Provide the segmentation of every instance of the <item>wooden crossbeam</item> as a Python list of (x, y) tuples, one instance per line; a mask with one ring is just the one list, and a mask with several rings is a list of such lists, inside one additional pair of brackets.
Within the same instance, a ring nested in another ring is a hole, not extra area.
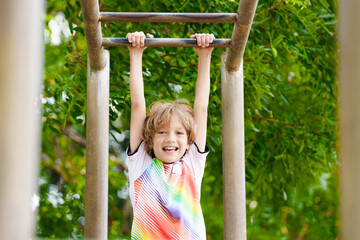
[(101, 12), (98, 19), (102, 22), (181, 22), (204, 23), (235, 23), (237, 20), (237, 13), (158, 13), (140, 12), (142, 13), (134, 12)]
[[(182, 38), (146, 38), (145, 41), (145, 46), (150, 47), (197, 47), (196, 40), (197, 39)], [(108, 46), (112, 47), (117, 46), (128, 46), (132, 45), (128, 42), (127, 38), (104, 38), (103, 37), (102, 46)], [(229, 47), (231, 43), (231, 39), (215, 39), (210, 45), (210, 46), (215, 47), (223, 47), (221, 48)]]

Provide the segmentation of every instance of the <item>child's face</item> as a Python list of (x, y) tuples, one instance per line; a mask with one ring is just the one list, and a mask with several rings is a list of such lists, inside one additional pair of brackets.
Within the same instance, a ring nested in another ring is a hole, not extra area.
[(169, 124), (166, 124), (158, 129), (155, 133), (153, 140), (153, 150), (156, 158), (160, 160), (165, 163), (171, 163), (177, 161), (184, 155), (185, 151), (189, 148), (187, 132), (182, 124), (178, 119), (179, 118), (173, 117)]

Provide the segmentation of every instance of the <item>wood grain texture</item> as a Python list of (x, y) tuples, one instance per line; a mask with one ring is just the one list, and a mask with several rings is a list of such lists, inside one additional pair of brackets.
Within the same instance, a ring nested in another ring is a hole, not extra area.
[(258, 0), (241, 0), (239, 5), (237, 21), (234, 26), (234, 27), (231, 39), (231, 46), (230, 46), (226, 61), (226, 69), (229, 71), (238, 71), (240, 67), (240, 63), (242, 60), (246, 45), (253, 19), (256, 9)]
[(101, 12), (99, 18), (100, 21), (105, 22), (181, 22), (204, 23), (227, 23), (236, 22), (237, 13), (152, 13), (144, 12), (140, 13), (136, 12)]

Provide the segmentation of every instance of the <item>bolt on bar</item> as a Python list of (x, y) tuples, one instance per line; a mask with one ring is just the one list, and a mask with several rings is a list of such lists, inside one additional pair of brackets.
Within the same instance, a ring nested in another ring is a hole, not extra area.
[(211, 23), (235, 23), (237, 20), (237, 13), (153, 13), (145, 12), (141, 13), (133, 12), (101, 12), (99, 18), (100, 21), (105, 22), (176, 22)]
[[(180, 38), (146, 38), (145, 41), (145, 46), (150, 47), (197, 47), (196, 40), (197, 39)], [(111, 46), (109, 47), (118, 46), (130, 46), (131, 44), (129, 43), (127, 38), (103, 38), (102, 46)], [(213, 43), (210, 44), (210, 46), (215, 47), (220, 47), (222, 48), (229, 47), (231, 43), (231, 39), (214, 39)]]

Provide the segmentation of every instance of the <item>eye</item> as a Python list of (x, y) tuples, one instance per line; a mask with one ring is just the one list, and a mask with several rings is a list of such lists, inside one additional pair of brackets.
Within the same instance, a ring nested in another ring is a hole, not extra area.
[(167, 133), (164, 131), (159, 131), (158, 134), (162, 134), (160, 135), (165, 134)]
[(179, 131), (175, 133), (178, 135), (184, 135), (186, 133)]

